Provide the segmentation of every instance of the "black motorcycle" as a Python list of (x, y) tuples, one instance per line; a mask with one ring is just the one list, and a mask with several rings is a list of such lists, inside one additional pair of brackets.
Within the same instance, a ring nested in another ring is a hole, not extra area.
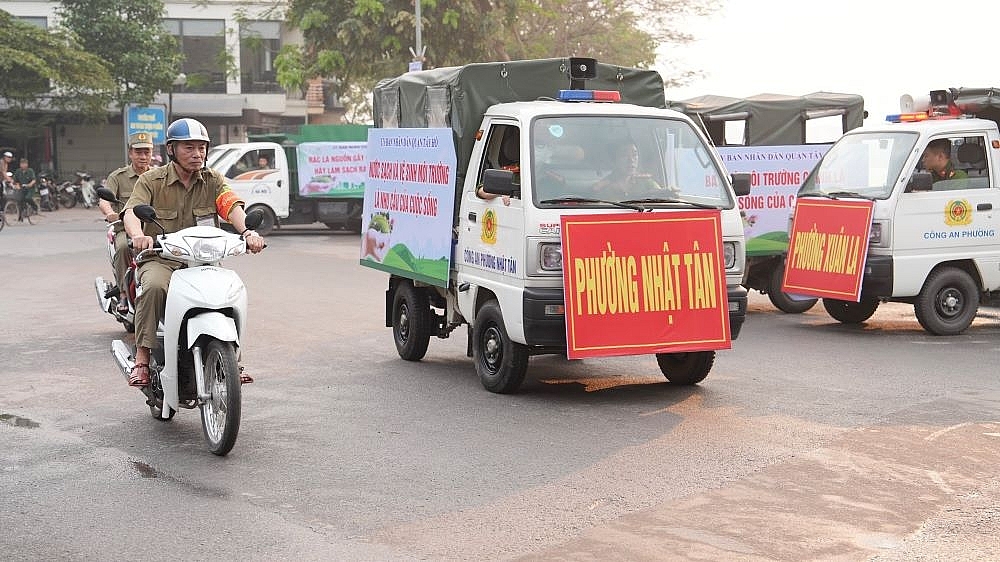
[(56, 195), (56, 188), (55, 184), (47, 174), (43, 173), (38, 176), (38, 190), (40, 198), (40, 209), (43, 211), (56, 211), (59, 207), (58, 197)]

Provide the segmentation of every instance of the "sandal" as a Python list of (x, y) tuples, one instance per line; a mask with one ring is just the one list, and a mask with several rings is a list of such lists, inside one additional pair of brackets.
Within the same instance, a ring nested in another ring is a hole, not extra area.
[(128, 380), (129, 386), (142, 388), (149, 385), (149, 368), (148, 364), (140, 364), (133, 365)]

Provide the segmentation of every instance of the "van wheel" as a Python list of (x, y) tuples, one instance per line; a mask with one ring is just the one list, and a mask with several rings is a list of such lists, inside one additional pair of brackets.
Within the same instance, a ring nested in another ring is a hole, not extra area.
[(949, 267), (933, 271), (928, 277), (914, 303), (915, 314), (921, 326), (928, 332), (935, 335), (956, 335), (965, 331), (971, 324), (978, 310), (979, 292), (976, 282), (968, 273), (961, 269)]
[(784, 272), (784, 266), (773, 268), (770, 278), (767, 295), (774, 306), (785, 313), (796, 314), (801, 314), (811, 309), (817, 303), (818, 299), (814, 298), (801, 300), (791, 298), (781, 290)]
[(428, 297), (424, 290), (413, 286), (409, 281), (399, 282), (394, 292), (392, 314), (392, 326), (395, 345), (398, 353), (401, 358), (408, 361), (417, 361), (423, 358), (426, 353), (431, 335), (430, 324), (430, 309)]
[(859, 302), (846, 301), (835, 299), (823, 298), (823, 305), (830, 316), (842, 323), (849, 324), (859, 324), (869, 319), (874, 313), (879, 305), (878, 299), (863, 299)]
[(256, 232), (262, 236), (266, 236), (274, 230), (276, 223), (276, 218), (274, 213), (267, 205), (256, 204), (258, 205), (253, 205), (245, 212), (249, 213), (259, 208), (263, 213), (263, 219), (260, 225), (256, 228)]
[(528, 361), (528, 350), (524, 345), (511, 341), (506, 330), (499, 303), (494, 299), (483, 305), (477, 312), (473, 332), (473, 355), (477, 372), (484, 387), (491, 392), (503, 394), (516, 392), (522, 384), (526, 374)]
[(656, 354), (656, 359), (662, 373), (670, 383), (681, 385), (694, 385), (705, 379), (714, 365), (715, 351), (705, 351), (701, 352), (671, 353), (662, 353)]

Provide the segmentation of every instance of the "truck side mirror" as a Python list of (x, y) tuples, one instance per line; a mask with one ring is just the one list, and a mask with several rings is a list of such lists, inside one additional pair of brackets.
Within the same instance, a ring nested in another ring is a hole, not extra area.
[(905, 190), (906, 192), (917, 191), (928, 191), (932, 189), (933, 181), (931, 173), (927, 172), (915, 172), (910, 179)]
[(490, 194), (511, 196), (517, 194), (517, 190), (513, 182), (514, 171), (498, 169), (486, 169), (483, 175), (483, 191)]
[(751, 190), (751, 173), (735, 173), (731, 175), (731, 180), (735, 194), (738, 196), (749, 195)]

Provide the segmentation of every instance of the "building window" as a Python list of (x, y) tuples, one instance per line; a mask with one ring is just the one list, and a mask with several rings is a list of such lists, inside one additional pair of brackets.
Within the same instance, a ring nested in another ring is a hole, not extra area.
[(25, 23), (31, 24), (36, 26), (42, 29), (47, 29), (47, 18), (43, 16), (44, 17), (26, 16), (18, 16), (17, 19)]
[(280, 22), (272, 21), (245, 21), (240, 24), (240, 47), (241, 91), (245, 93), (280, 93), (284, 92), (277, 83), (273, 62), (280, 48)]
[(183, 19), (163, 19), (165, 29), (179, 41), (184, 58), (181, 71), (188, 77), (184, 91), (200, 93), (226, 93), (226, 60), (228, 55), (225, 43), (225, 29), (224, 20)]

